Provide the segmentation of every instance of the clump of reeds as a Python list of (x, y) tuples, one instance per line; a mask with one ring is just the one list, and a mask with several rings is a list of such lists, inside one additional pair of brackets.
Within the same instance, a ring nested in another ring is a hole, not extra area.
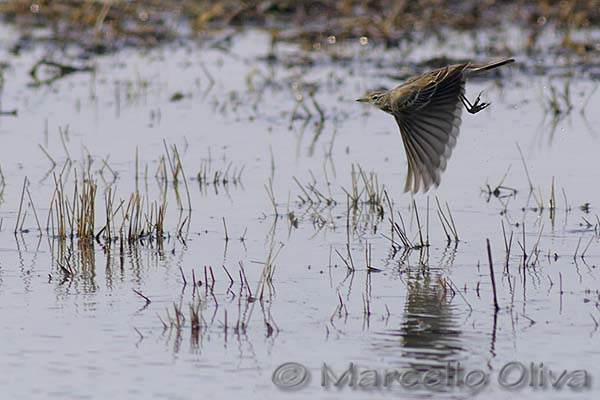
[(54, 237), (62, 239), (71, 238), (77, 238), (81, 240), (92, 240), (95, 236), (95, 211), (97, 184), (95, 180), (88, 174), (83, 174), (80, 182), (77, 177), (77, 172), (75, 172), (75, 181), (73, 190), (70, 196), (66, 191), (62, 175), (58, 176), (54, 173), (54, 178), (55, 188), (49, 206), (46, 231)]
[[(401, 223), (395, 222), (390, 218), (390, 223), (392, 223), (393, 231), (400, 241), (399, 247), (408, 250), (419, 250), (429, 246), (429, 235), (427, 226), (423, 227), (416, 203), (414, 200), (412, 206), (417, 227), (416, 239), (411, 239), (409, 238), (402, 214), (398, 211), (398, 216)], [(399, 243), (393, 241), (391, 245), (395, 246)]]
[[(165, 140), (163, 140), (165, 155), (160, 158), (156, 176), (156, 178), (163, 181), (166, 184), (171, 181), (175, 194), (177, 203), (180, 210), (186, 209), (190, 212), (192, 208), (191, 201), (191, 197), (180, 154), (176, 145), (172, 145), (170, 150)], [(184, 185), (187, 202), (187, 208), (184, 207), (179, 191), (179, 180), (180, 175)], [(167, 164), (169, 167), (169, 173), (167, 173)]]
[(551, 83), (549, 85), (549, 95), (544, 95), (544, 103), (546, 111), (550, 113), (555, 118), (560, 118), (569, 114), (573, 110), (573, 106), (571, 98), (570, 81), (566, 79), (561, 92), (555, 85)]
[(351, 186), (350, 190), (343, 189), (350, 199), (350, 207), (356, 211), (359, 207), (359, 206), (365, 204), (369, 206), (370, 210), (375, 212), (381, 219), (384, 214), (384, 198), (385, 186), (379, 184), (379, 180), (376, 174), (372, 172), (367, 175), (362, 167), (358, 164), (358, 172), (353, 163), (351, 169)]
[(442, 208), (440, 204), (439, 200), (436, 196), (437, 214), (438, 216), (446, 237), (449, 245), (453, 241), (457, 243), (459, 242), (459, 238), (457, 229), (448, 203), (445, 203), (446, 209), (446, 213)]
[[(98, 184), (89, 171), (79, 175), (76, 170), (73, 185), (66, 185), (66, 175), (54, 173), (54, 189), (49, 203), (45, 230), (41, 227), (29, 188), (29, 180), (25, 178), (20, 199), (15, 226), (15, 232), (29, 232), (23, 225), (31, 208), (40, 233), (45, 232), (53, 238), (75, 240), (85, 243), (94, 240), (109, 245), (116, 240), (132, 243), (145, 239), (161, 241), (165, 234), (165, 220), (167, 205), (166, 198), (161, 196), (160, 200), (150, 201), (136, 191), (131, 193), (127, 200), (116, 200), (116, 193), (111, 185), (105, 189), (103, 201), (104, 218), (100, 227), (97, 226), (98, 202), (97, 194)], [(179, 235), (189, 221), (187, 219), (177, 225)]]

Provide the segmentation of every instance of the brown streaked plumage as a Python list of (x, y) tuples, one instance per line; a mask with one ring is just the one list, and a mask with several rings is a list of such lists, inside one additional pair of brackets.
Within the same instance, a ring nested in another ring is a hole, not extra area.
[(463, 105), (470, 113), (474, 114), (488, 107), (490, 103), (480, 103), (480, 96), (471, 104), (464, 96), (464, 87), (466, 79), (471, 75), (512, 63), (515, 60), (511, 58), (480, 65), (470, 63), (449, 65), (412, 78), (392, 89), (374, 92), (356, 101), (367, 102), (394, 116), (399, 126), (408, 161), (408, 169), (404, 191), (416, 193), (422, 187), (425, 193), (432, 185), (439, 186), (441, 179), (441, 173), (445, 170), (458, 136)]

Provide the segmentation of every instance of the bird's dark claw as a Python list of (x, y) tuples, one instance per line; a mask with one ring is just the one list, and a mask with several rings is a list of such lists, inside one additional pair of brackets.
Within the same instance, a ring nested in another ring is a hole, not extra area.
[(490, 105), (490, 103), (480, 102), (480, 99), (482, 92), (480, 92), (473, 104), (463, 95), (462, 94), (460, 98), (467, 111), (472, 114), (475, 114), (481, 111), (486, 108)]

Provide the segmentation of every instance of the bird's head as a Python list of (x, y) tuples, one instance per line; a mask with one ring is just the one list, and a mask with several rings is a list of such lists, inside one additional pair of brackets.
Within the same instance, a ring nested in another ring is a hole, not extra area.
[(358, 99), (355, 101), (362, 102), (366, 102), (371, 104), (381, 109), (385, 108), (388, 101), (389, 92), (386, 90), (378, 90), (368, 94), (364, 97)]

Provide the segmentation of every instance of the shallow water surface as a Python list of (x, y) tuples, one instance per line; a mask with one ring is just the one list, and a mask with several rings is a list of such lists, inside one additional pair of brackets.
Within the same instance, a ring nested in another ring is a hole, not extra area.
[[(18, 109), (18, 116), (0, 116), (1, 217), (0, 246), (1, 386), (7, 398), (253, 398), (475, 397), (501, 399), (514, 395), (498, 382), (503, 367), (512, 362), (546, 375), (585, 369), (592, 381), (583, 391), (537, 387), (539, 380), (516, 390), (527, 398), (593, 397), (597, 393), (599, 296), (596, 265), (600, 262), (597, 153), (600, 97), (593, 79), (585, 76), (534, 75), (518, 64), (466, 85), (469, 99), (480, 92), (493, 106), (476, 115), (464, 114), (459, 140), (440, 187), (427, 195), (402, 193), (407, 162), (395, 122), (388, 115), (353, 100), (371, 88), (394, 85), (399, 55), (356, 43), (340, 43), (326, 51), (356, 56), (339, 64), (318, 52), (310, 52), (314, 65), (293, 61), (302, 52), (290, 44), (277, 49), (280, 60), (270, 61), (269, 36), (258, 30), (236, 35), (228, 49), (188, 43), (143, 51), (129, 49), (79, 63), (94, 66), (94, 72), (73, 73), (50, 84), (33, 85), (28, 71), (47, 51), (36, 47), (14, 56), (3, 47), (0, 59), (9, 61), (0, 98), (3, 110)], [(99, 240), (55, 237), (57, 181), (74, 210), (86, 179), (97, 183), (94, 231)], [(119, 227), (129, 225), (134, 216), (123, 217), (132, 193), (140, 193), (142, 222), (151, 215), (152, 204), (166, 204), (164, 235), (119, 241)], [(456, 366), (471, 377), (474, 388), (451, 383), (412, 386), (371, 380), (387, 371), (445, 373)], [(353, 362), (363, 386), (322, 388), (322, 371), (341, 376)], [(490, 238), (500, 310), (495, 314), (486, 245)], [(561, 109), (566, 86), (573, 111), (554, 115), (548, 103), (554, 89)], [(392, 215), (411, 243), (430, 242), (422, 249), (405, 249), (391, 224)], [(433, 43), (412, 54), (406, 63), (415, 63), (442, 52)], [(453, 218), (460, 241), (447, 240), (441, 220)], [(104, 232), (107, 199), (112, 198), (115, 224)], [(175, 184), (171, 170), (177, 167), (174, 144), (183, 165)], [(283, 391), (272, 382), (275, 377), (281, 385), (302, 381), (293, 391)], [(275, 369), (287, 361), (303, 364), (303, 369)], [(19, 214), (24, 177), (29, 187)], [(0, 35), (9, 43), (12, 33), (3, 27)], [(116, 232), (117, 240), (104, 240), (106, 231)], [(445, 215), (438, 218), (437, 198)], [(295, 372), (312, 376), (306, 383)], [(369, 204), (369, 194), (382, 199)], [(489, 382), (476, 383), (483, 374)]]

